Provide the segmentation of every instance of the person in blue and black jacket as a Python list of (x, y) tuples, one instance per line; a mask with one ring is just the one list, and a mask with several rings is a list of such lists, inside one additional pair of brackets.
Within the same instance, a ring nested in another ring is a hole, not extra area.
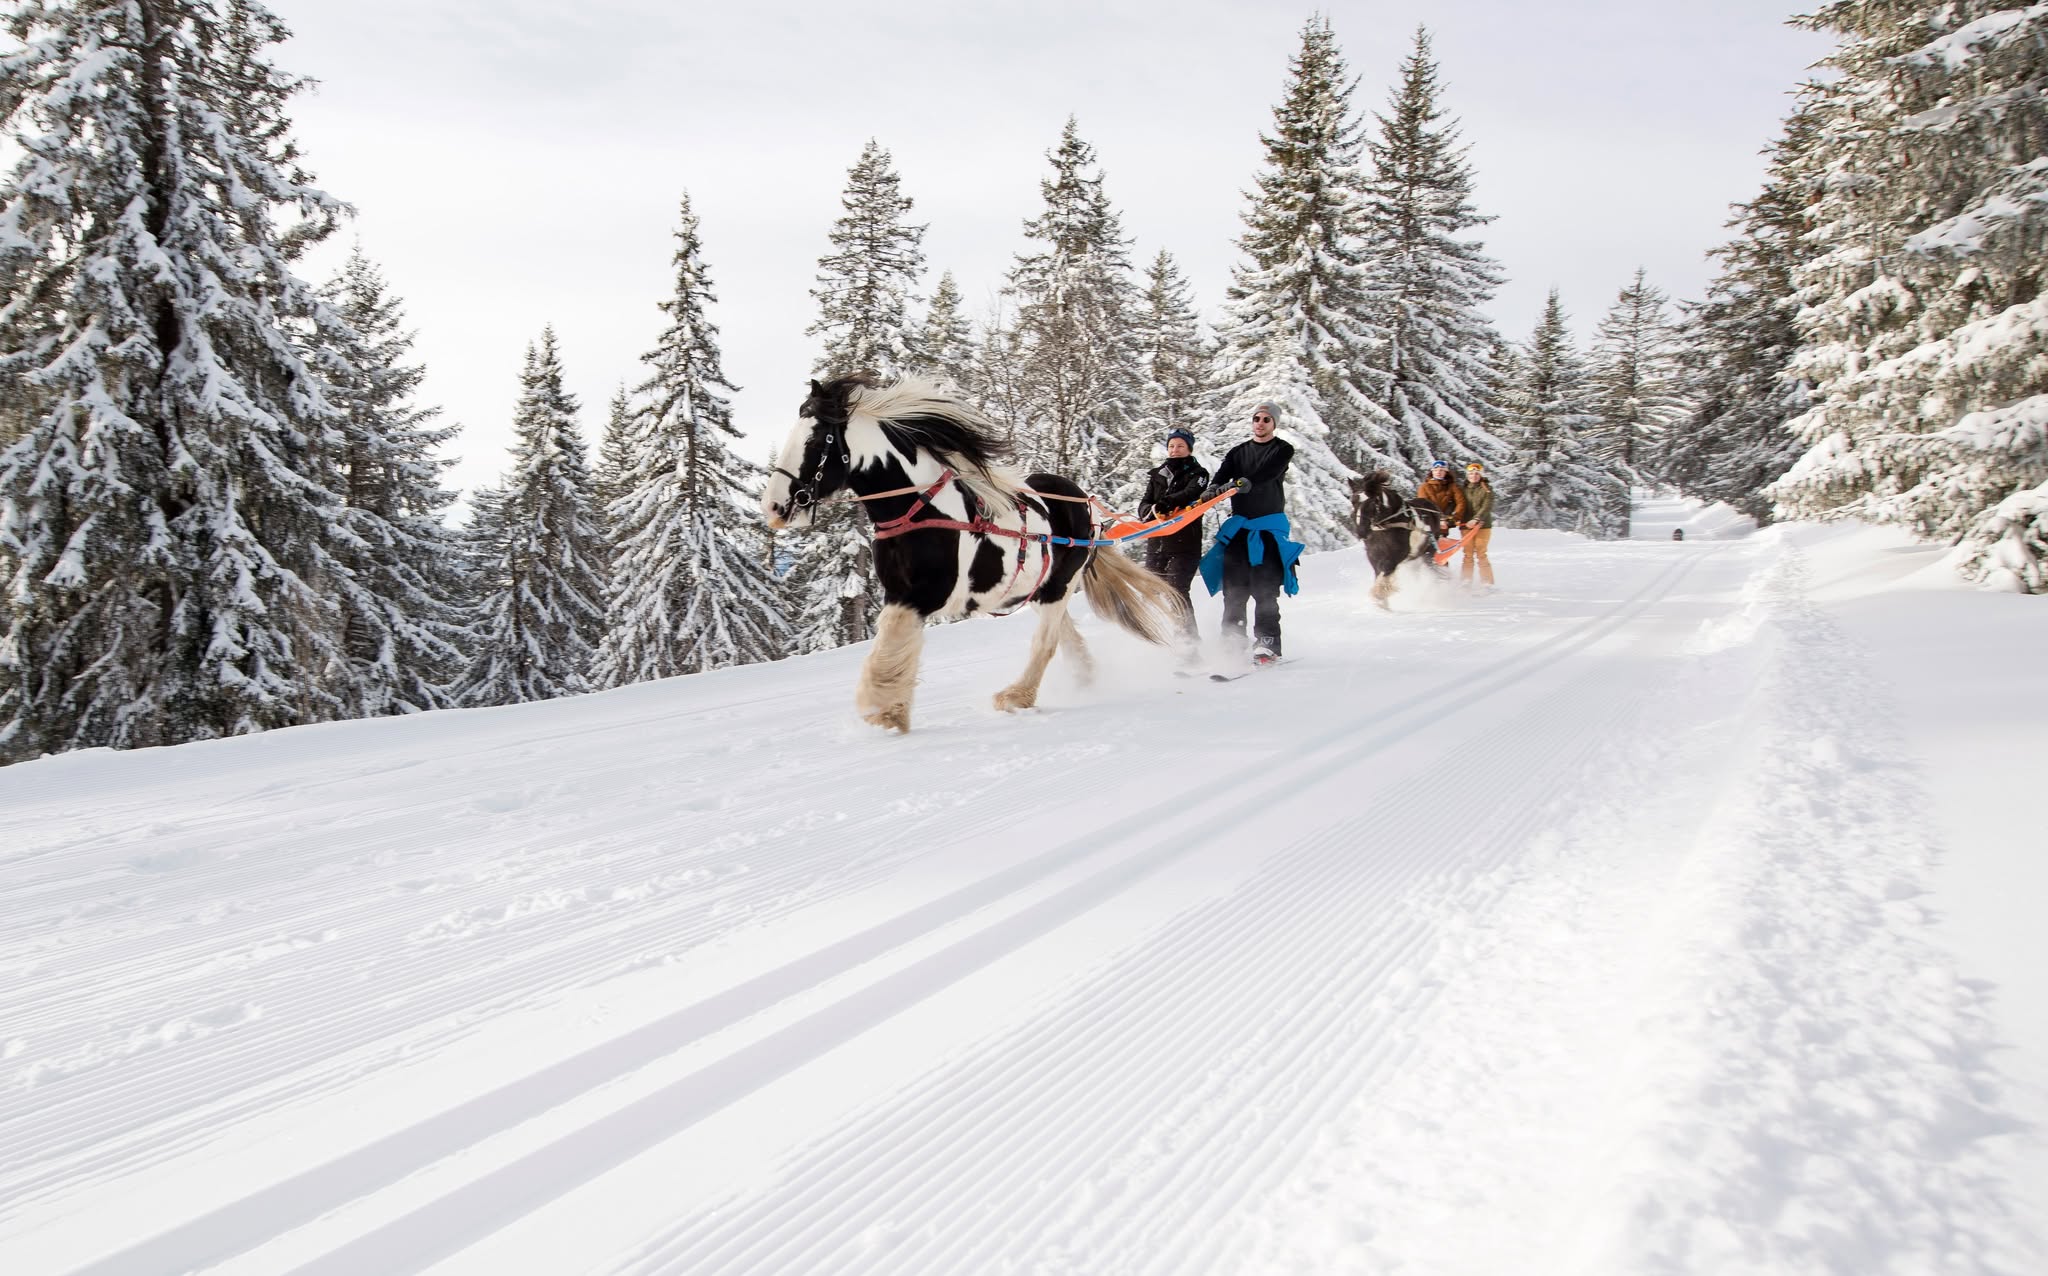
[(1285, 512), (1284, 477), (1294, 454), (1292, 445), (1276, 436), (1279, 409), (1271, 402), (1258, 404), (1252, 413), (1251, 438), (1230, 450), (1218, 467), (1211, 493), (1233, 486), (1238, 489), (1232, 500), (1232, 516), (1219, 527), (1215, 541), (1200, 567), (1210, 594), (1223, 591), (1223, 628), (1241, 646), (1244, 641), (1247, 602), (1254, 604), (1252, 659), (1255, 664), (1270, 664), (1282, 656), (1279, 593), (1298, 593), (1295, 564), (1304, 547), (1288, 538), (1291, 529)]

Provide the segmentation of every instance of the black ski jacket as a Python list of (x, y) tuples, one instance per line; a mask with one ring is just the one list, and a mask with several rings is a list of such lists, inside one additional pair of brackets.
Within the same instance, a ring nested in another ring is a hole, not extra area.
[[(1208, 483), (1208, 471), (1193, 457), (1167, 459), (1151, 471), (1137, 514), (1142, 519), (1164, 517), (1195, 503)], [(1168, 536), (1147, 539), (1145, 545), (1161, 544), (1172, 551), (1199, 550), (1202, 537), (1201, 519)]]
[(1229, 483), (1241, 477), (1249, 482), (1247, 488), (1232, 499), (1232, 513), (1250, 520), (1285, 511), (1283, 480), (1294, 453), (1292, 445), (1277, 436), (1263, 444), (1248, 440), (1234, 447), (1220, 464), (1215, 477), (1216, 484)]

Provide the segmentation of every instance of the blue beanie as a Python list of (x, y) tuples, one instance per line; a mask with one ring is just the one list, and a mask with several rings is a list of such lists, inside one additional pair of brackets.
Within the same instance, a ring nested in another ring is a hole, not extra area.
[(1184, 440), (1192, 450), (1196, 442), (1195, 437), (1191, 431), (1184, 427), (1177, 427), (1167, 432), (1166, 439), (1168, 443), (1177, 438)]

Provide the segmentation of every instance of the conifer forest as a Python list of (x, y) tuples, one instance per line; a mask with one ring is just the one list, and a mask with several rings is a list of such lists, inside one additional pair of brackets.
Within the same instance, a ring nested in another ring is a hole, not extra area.
[[(816, 263), (805, 375), (916, 374), (951, 384), (1009, 433), (1019, 468), (1064, 473), (1121, 510), (1131, 508), (1166, 431), (1188, 427), (1213, 458), (1257, 403), (1279, 404), (1294, 452), (1289, 508), (1311, 551), (1352, 545), (1350, 481), (1378, 469), (1410, 492), (1437, 458), (1497, 472), (1501, 526), (1627, 537), (1632, 491), (1661, 488), (1769, 520), (1861, 519), (1952, 546), (1951, 569), (1991, 590), (2048, 591), (2048, 7), (1977, 0), (1814, 0), (1796, 22), (1832, 39), (1833, 50), (1787, 101), (1762, 188), (1731, 209), (1704, 296), (1675, 298), (1639, 269), (1603, 297), (1551, 296), (1533, 331), (1499, 332), (1487, 309), (1507, 275), (1486, 249), (1489, 212), (1431, 32), (1418, 28), (1398, 65), (1355, 67), (1328, 17), (1307, 17), (1288, 63), (1256, 69), (1274, 88), (1257, 170), (1242, 173), (1236, 263), (1224, 296), (1198, 297), (1171, 250), (1137, 253), (1110, 168), (1074, 117), (1034, 156), (1041, 200), (1023, 221), (997, 306), (970, 303), (946, 262), (928, 260), (916, 173), (900, 172), (884, 136), (850, 156), (828, 236), (789, 249)], [(0, 764), (87, 747), (138, 748), (342, 719), (550, 699), (866, 641), (879, 608), (866, 518), (845, 505), (803, 537), (772, 537), (756, 512), (765, 443), (737, 429), (721, 349), (719, 248), (692, 210), (689, 172), (675, 173), (671, 271), (644, 284), (664, 327), (650, 348), (615, 352), (616, 395), (600, 407), (566, 390), (560, 336), (536, 315), (526, 349), (504, 352), (514, 442), (497, 482), (462, 495), (448, 482), (460, 431), (423, 397), (405, 286), (360, 245), (332, 278), (308, 278), (309, 249), (349, 232), (349, 192), (324, 190), (293, 134), (293, 101), (306, 87), (277, 56), (288, 31), (258, 0), (15, 0), (0, 43)]]

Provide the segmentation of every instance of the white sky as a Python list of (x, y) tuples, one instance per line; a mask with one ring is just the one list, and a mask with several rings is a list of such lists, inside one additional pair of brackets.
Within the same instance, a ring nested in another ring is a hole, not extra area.
[[(358, 207), (359, 220), (308, 266), (321, 279), (356, 237), (406, 304), (428, 374), (422, 398), (462, 424), (460, 486), (493, 481), (503, 468), (522, 351), (551, 322), (594, 445), (614, 386), (639, 379), (669, 291), (676, 205), (686, 187), (700, 216), (739, 422), (762, 457), (790, 424), (813, 358), (808, 290), (849, 167), (870, 135), (891, 150), (926, 237), (931, 282), (950, 267), (977, 314), (992, 299), (1038, 205), (1045, 158), (1069, 113), (1098, 152), (1139, 263), (1164, 246), (1182, 263), (1205, 313), (1214, 316), (1233, 261), (1244, 201), (1307, 9), (1216, 0), (1007, 4), (688, 4), (651, 0), (269, 0), (295, 34), (274, 56), (285, 70), (322, 81), (295, 103), (296, 136), (323, 187)], [(1381, 108), (1418, 21), (1433, 30), (1448, 107), (1471, 145), (1488, 248), (1510, 275), (1493, 313), (1510, 337), (1525, 337), (1553, 284), (1584, 337), (1638, 264), (1675, 297), (1701, 293), (1732, 202), (1753, 196), (1791, 89), (1828, 42), (1782, 24), (1788, 8), (1773, 0), (1385, 0), (1328, 6), (1366, 108)]]

